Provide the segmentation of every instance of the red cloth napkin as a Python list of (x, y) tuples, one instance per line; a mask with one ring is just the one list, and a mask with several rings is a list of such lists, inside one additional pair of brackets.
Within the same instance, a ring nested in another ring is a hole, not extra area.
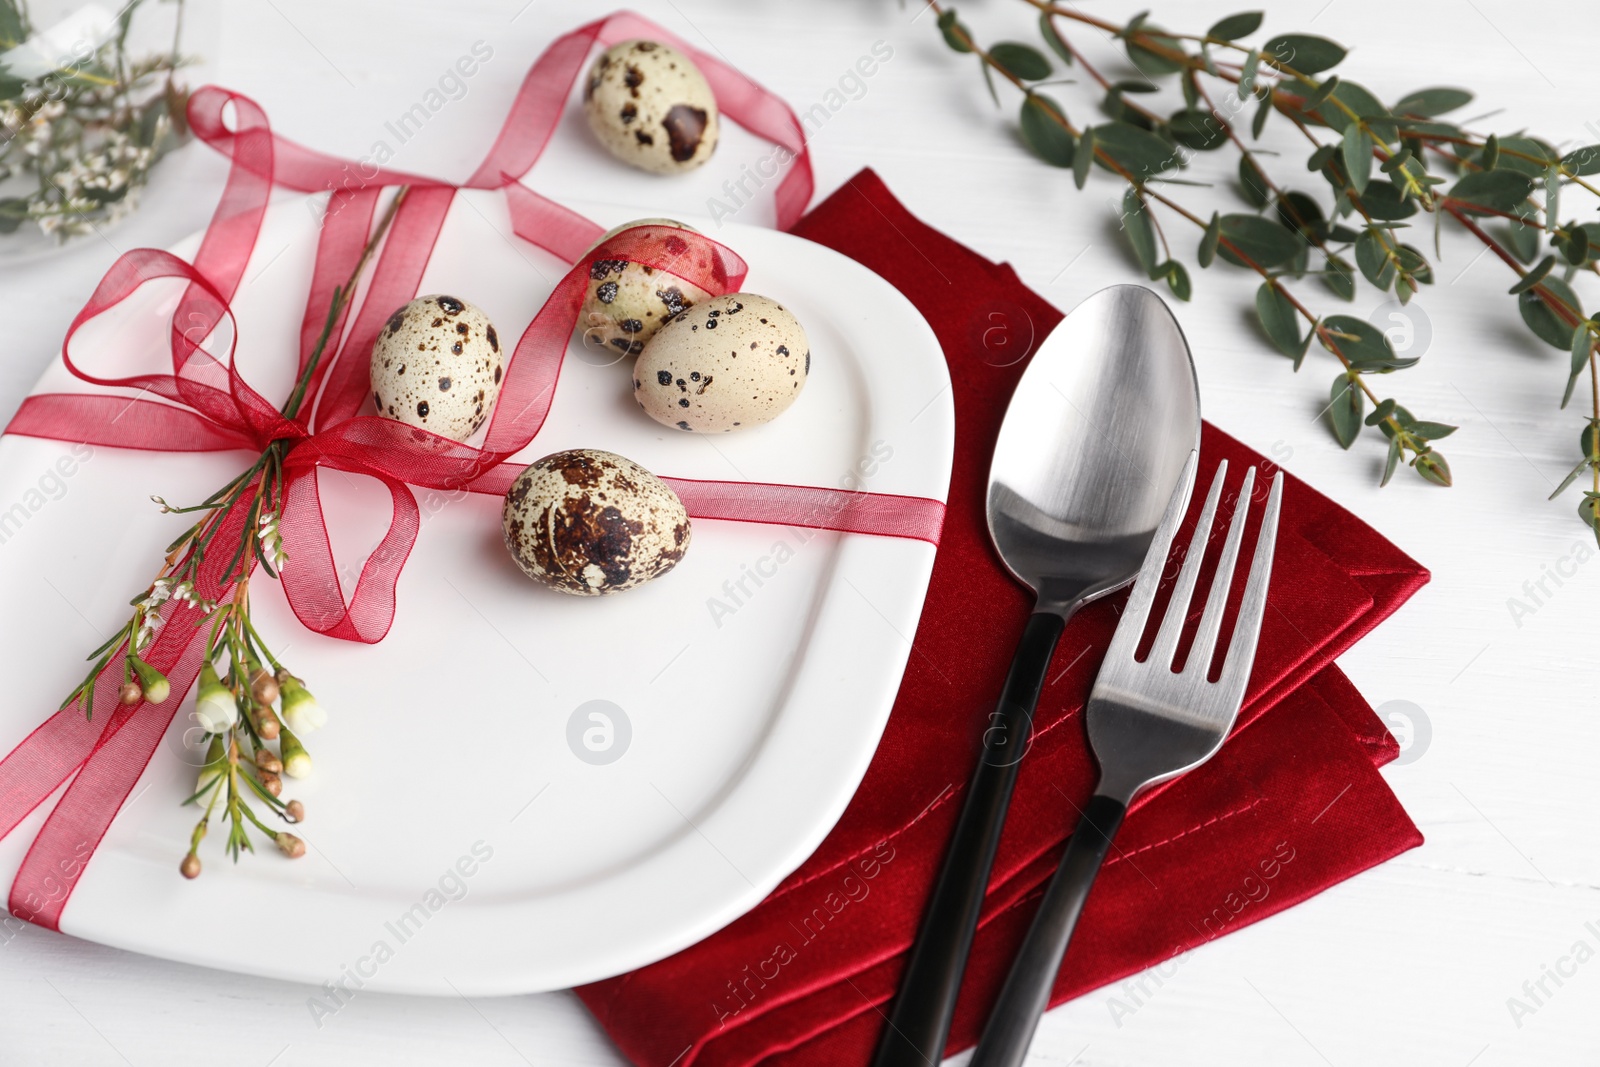
[[(712, 937), (661, 962), (577, 991), (623, 1052), (638, 1065), (864, 1065), (870, 1058), (978, 754), (978, 741), (1031, 605), (1027, 592), (1003, 572), (988, 540), (984, 516), (985, 480), (993, 443), (1025, 356), (1062, 314), (1021, 284), (1009, 266), (992, 263), (915, 219), (871, 171), (862, 171), (802, 220), (794, 232), (858, 259), (899, 288), (931, 322), (949, 360), (957, 423), (954, 469), (943, 536), (905, 679), (876, 755), (851, 806), (818, 851), (757, 908)], [(1331, 661), (1424, 584), (1428, 573), (1366, 525), (1290, 475), (1287, 479), (1272, 588), (1253, 679), (1237, 732), (1208, 764), (1136, 803), (1088, 902), (1054, 991), (1052, 1004), (1111, 983), (1281, 910), (1422, 842), (1420, 835), (1376, 770), (1398, 752), (1383, 725)], [(1068, 625), (1038, 707), (1033, 746), (1022, 768), (950, 1037), (950, 1054), (972, 1045), (1097, 775), (1078, 716), (1116, 621), (1120, 598), (1089, 607)], [(1237, 478), (1253, 463), (1270, 479), (1273, 464), (1208, 424), (1202, 434), (1201, 482), (1223, 457)]]

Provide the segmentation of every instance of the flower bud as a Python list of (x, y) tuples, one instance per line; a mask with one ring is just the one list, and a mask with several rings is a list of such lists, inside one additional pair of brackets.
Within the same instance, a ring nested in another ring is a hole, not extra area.
[(308, 777), (312, 772), (312, 760), (298, 738), (286, 725), (280, 732), (280, 748), (284, 771), (287, 776), (299, 779)]
[(292, 822), (298, 824), (304, 821), (305, 813), (304, 806), (300, 800), (296, 799), (288, 802), (285, 807), (284, 812), (285, 816)]
[(264, 740), (274, 740), (279, 737), (281, 725), (275, 713), (269, 708), (262, 708), (258, 710), (257, 721), (257, 735)]
[(119, 699), (122, 704), (129, 705), (138, 703), (143, 697), (143, 690), (138, 682), (131, 680), (122, 684), (119, 691)]
[(274, 839), (276, 845), (283, 854), (290, 858), (299, 858), (303, 856), (306, 850), (304, 842), (296, 835), (286, 832), (278, 832)]
[(280, 691), (280, 685), (274, 677), (262, 668), (253, 673), (251, 679), (251, 688), (254, 699), (262, 705), (270, 705), (278, 699)]
[(192, 852), (185, 855), (180, 864), (180, 872), (187, 879), (195, 879), (201, 872), (201, 864), (196, 854)]
[(275, 774), (281, 774), (283, 767), (281, 760), (269, 750), (262, 748), (255, 753), (255, 762), (262, 771)]
[(221, 734), (226, 732), (237, 722), (238, 716), (237, 704), (233, 693), (222, 684), (213, 664), (208, 661), (201, 668), (197, 693), (195, 713), (200, 725), (209, 732)]
[(205, 792), (216, 782), (227, 774), (228, 766), (225, 756), (222, 736), (212, 736), (206, 752), (204, 765), (200, 768), (195, 791), (197, 797)]
[(144, 700), (150, 703), (159, 704), (165, 701), (170, 694), (170, 682), (162, 673), (136, 656), (129, 656), (129, 663), (141, 686)]
[(280, 684), (282, 716), (283, 722), (296, 733), (311, 733), (326, 724), (327, 714), (310, 692), (296, 679), (292, 678)]

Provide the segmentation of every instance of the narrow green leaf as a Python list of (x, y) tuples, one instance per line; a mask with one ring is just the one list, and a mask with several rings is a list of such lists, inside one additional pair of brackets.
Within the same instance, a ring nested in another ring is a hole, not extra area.
[(1458, 109), (1473, 100), (1473, 94), (1465, 90), (1454, 88), (1431, 88), (1415, 91), (1408, 94), (1396, 103), (1393, 110), (1397, 113), (1431, 118)]
[(1402, 454), (1402, 448), (1398, 437), (1391, 437), (1389, 440), (1384, 469), (1380, 483), (1380, 487), (1386, 486), (1390, 481), (1397, 467)]
[(1281, 353), (1296, 360), (1302, 353), (1303, 340), (1299, 332), (1297, 311), (1276, 285), (1266, 281), (1257, 289), (1256, 306), (1258, 318), (1268, 338)]
[(1253, 91), (1261, 57), (1260, 51), (1251, 49), (1241, 67), (1239, 80), (1237, 84), (1237, 92), (1241, 100), (1248, 94)]
[(1406, 426), (1407, 430), (1414, 435), (1429, 440), (1438, 440), (1449, 436), (1457, 430), (1457, 426), (1425, 421), (1411, 421)]
[(1570, 344), (1571, 366), (1561, 405), (1563, 410), (1570, 401), (1576, 384), (1584, 369), (1588, 366), (1593, 343), (1593, 337), (1590, 324), (1586, 321), (1577, 325), (1573, 331)]
[(1039, 27), (1041, 35), (1049, 47), (1062, 61), (1066, 66), (1072, 66), (1074, 62), (1071, 50), (1055, 29), (1051, 13), (1043, 10), (1039, 18)]
[(1307, 75), (1315, 74), (1331, 68), (1341, 62), (1347, 53), (1343, 47), (1332, 41), (1316, 36), (1296, 34), (1285, 34), (1269, 40), (1263, 48), (1264, 55), (1280, 67), (1286, 67)]
[(1331, 427), (1337, 440), (1344, 449), (1349, 449), (1358, 436), (1365, 407), (1365, 396), (1345, 372), (1335, 378), (1330, 391), (1330, 402), (1327, 410)]
[(1553, 162), (1547, 169), (1544, 178), (1545, 201), (1544, 210), (1547, 230), (1552, 234), (1556, 231), (1560, 215), (1559, 202), (1561, 187), (1561, 172), (1559, 164)]
[(1579, 461), (1547, 499), (1552, 500), (1570, 486), (1578, 476), (1590, 467), (1590, 462), (1587, 457)]
[(1498, 170), (1469, 172), (1459, 179), (1450, 191), (1449, 196), (1458, 201), (1469, 213), (1484, 213), (1480, 210), (1509, 212), (1532, 193), (1533, 183), (1528, 176), (1508, 168)]
[(1206, 227), (1197, 252), (1197, 262), (1201, 268), (1208, 268), (1214, 261), (1220, 238), (1220, 217), (1219, 213), (1214, 213)]
[[(1263, 131), (1268, 117), (1274, 109), (1273, 100), (1273, 94), (1269, 92), (1263, 96), (1252, 121), (1251, 130), (1253, 139), (1259, 139)], [(1257, 54), (1252, 52), (1252, 56)]]
[[(1534, 334), (1551, 346), (1566, 351), (1570, 351), (1574, 326), (1564, 315), (1574, 313), (1581, 317), (1583, 312), (1579, 298), (1565, 282), (1553, 277), (1546, 277), (1537, 288), (1518, 295), (1519, 310), (1525, 323)], [(1562, 307), (1562, 311), (1555, 310), (1545, 293), (1549, 293)]]
[(1041, 159), (1054, 166), (1065, 168), (1073, 166), (1075, 145), (1074, 139), (1062, 124), (1065, 120), (1064, 114), (1054, 100), (1034, 91), (1023, 98), (1020, 115), (1020, 130), (1025, 143)]
[(1004, 70), (1022, 80), (1035, 81), (1049, 77), (1053, 69), (1048, 59), (1041, 52), (1029, 45), (1017, 42), (1004, 41), (992, 45), (989, 50), (990, 57)]
[(1304, 102), (1301, 110), (1308, 111), (1314, 110), (1320, 105), (1326, 101), (1339, 84), (1339, 79), (1337, 75), (1333, 75), (1322, 82)]
[(1264, 269), (1281, 267), (1295, 259), (1304, 246), (1300, 238), (1271, 219), (1249, 214), (1228, 214), (1221, 218), (1221, 236), (1227, 243), (1219, 244), (1219, 255), (1234, 265), (1247, 266), (1240, 254)]
[(1364, 418), (1364, 425), (1371, 427), (1376, 426), (1391, 416), (1395, 411), (1396, 403), (1391, 397), (1378, 402), (1373, 411)]
[(1075, 151), (1072, 167), (1075, 187), (1080, 190), (1084, 188), (1096, 155), (1095, 132), (1093, 126), (1084, 130)]
[(1491, 133), (1486, 140), (1479, 156), (1479, 166), (1486, 171), (1494, 170), (1499, 161), (1500, 149), (1498, 138), (1496, 134)]
[(1393, 283), (1397, 269), (1377, 231), (1366, 229), (1358, 236), (1354, 248), (1357, 267), (1370, 283), (1382, 290), (1387, 291)]
[(1371, 138), (1363, 128), (1353, 123), (1345, 128), (1342, 139), (1342, 156), (1351, 186), (1358, 195), (1365, 189), (1370, 178), (1373, 161), (1373, 143)]
[(1260, 26), (1263, 20), (1263, 12), (1253, 11), (1231, 15), (1214, 23), (1207, 32), (1207, 36), (1221, 40), (1233, 41), (1254, 33)]
[(1147, 207), (1136, 190), (1131, 185), (1125, 191), (1122, 201), (1122, 225), (1135, 255), (1141, 267), (1152, 280), (1162, 275), (1157, 260), (1157, 238)]
[(980, 55), (979, 60), (980, 70), (989, 93), (996, 107), (1001, 107), (1001, 103), (989, 65)]
[(967, 32), (965, 27), (959, 21), (956, 10), (952, 8), (947, 8), (940, 13), (937, 22), (938, 26), (948, 47), (959, 53), (971, 53), (972, 49), (963, 36)]
[(1531, 270), (1524, 274), (1522, 278), (1508, 290), (1509, 294), (1516, 295), (1526, 291), (1539, 284), (1544, 277), (1549, 274), (1556, 264), (1556, 258), (1552, 255), (1547, 255)]
[(1269, 203), (1271, 194), (1267, 179), (1251, 156), (1241, 154), (1238, 171), (1241, 190), (1243, 197), (1252, 207), (1263, 208)]

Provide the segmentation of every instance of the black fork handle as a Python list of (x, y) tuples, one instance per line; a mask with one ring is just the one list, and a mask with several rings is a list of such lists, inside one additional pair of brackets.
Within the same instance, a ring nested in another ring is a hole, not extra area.
[(933, 1067), (941, 1061), (967, 959), (1021, 760), (1027, 749), (1034, 710), (1054, 651), (1065, 624), (1063, 616), (1040, 611), (1030, 617), (1017, 647), (1000, 700), (983, 736), (983, 750), (915, 942), (873, 1064), (877, 1067)]
[(969, 1067), (1022, 1067), (1039, 1021), (1046, 1007), (1070, 939), (1096, 876), (1127, 810), (1123, 801), (1097, 794), (1088, 803), (1036, 914), (987, 1023)]

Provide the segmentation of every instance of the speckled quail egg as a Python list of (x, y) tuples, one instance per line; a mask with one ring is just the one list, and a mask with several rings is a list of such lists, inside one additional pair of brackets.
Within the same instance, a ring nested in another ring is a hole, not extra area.
[(561, 592), (577, 595), (611, 594), (635, 587), (669, 572), (682, 558), (690, 543), (691, 527), (687, 511), (672, 489), (650, 472), (622, 456), (601, 450), (579, 449), (554, 453), (533, 463), (518, 476), (507, 493), (503, 510), (503, 533), (506, 544), (520, 569), (533, 579)]
[(370, 379), (378, 414), (462, 442), (482, 426), (498, 395), (505, 369), (498, 334), (485, 313), (473, 305), (450, 295), (428, 295), (412, 300), (394, 312), (379, 333), (371, 352)]
[(654, 173), (669, 174), (691, 170), (709, 159), (717, 144), (719, 119), (715, 98), (704, 76), (688, 57), (667, 45), (648, 40), (630, 40), (611, 47), (599, 56), (589, 72), (584, 94), (585, 113), (596, 136), (611, 153), (627, 163)]
[(768, 422), (786, 410), (801, 393), (810, 371), (810, 348), (804, 329), (789, 311), (769, 298), (749, 293), (733, 293), (708, 299), (671, 320), (649, 341), (634, 367), (634, 397), (652, 418), (667, 425), (694, 432), (725, 432)]
[[(699, 286), (655, 268), (626, 260), (594, 259), (589, 264), (589, 283), (578, 322), (586, 347), (609, 353), (615, 359), (640, 353), (646, 343), (667, 319), (711, 295)], [(667, 258), (689, 255), (691, 244), (667, 231), (673, 229), (698, 232), (685, 224), (664, 218), (648, 218), (626, 223), (607, 232), (593, 248), (627, 229), (646, 225), (661, 228), (662, 251)], [(711, 269), (711, 251), (699, 252), (693, 266), (704, 271)]]

